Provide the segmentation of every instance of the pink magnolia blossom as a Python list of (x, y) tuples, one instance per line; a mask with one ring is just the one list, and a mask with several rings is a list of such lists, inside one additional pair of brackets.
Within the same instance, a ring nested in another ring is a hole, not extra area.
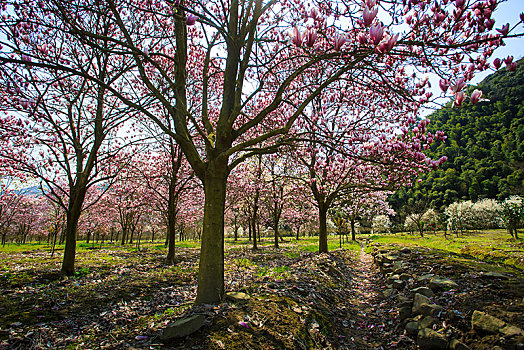
[(313, 47), (317, 38), (317, 32), (313, 29), (309, 29), (306, 35), (306, 45), (309, 47)]
[(456, 84), (452, 85), (451, 88), (454, 94), (462, 90), (466, 85), (464, 78), (460, 78), (462, 79), (457, 80)]
[(364, 9), (363, 14), (363, 21), (365, 26), (367, 27), (371, 25), (376, 16), (378, 12), (378, 8), (373, 9), (375, 10), (370, 10), (370, 9), (367, 5)]
[(455, 2), (455, 6), (458, 8), (463, 8), (465, 4), (466, 1), (464, 0), (456, 0)]
[(480, 99), (482, 95), (482, 91), (477, 89), (472, 93), (471, 98), (471, 102), (472, 104), (476, 104)]
[(347, 41), (346, 37), (343, 35), (341, 36), (336, 36), (334, 40), (334, 46), (335, 50), (339, 51), (344, 45)]
[(195, 24), (197, 20), (197, 17), (191, 14), (187, 17), (186, 24), (189, 26), (191, 26)]
[(399, 35), (398, 33), (390, 37), (386, 45), (387, 47), (387, 51), (390, 51), (395, 45), (398, 39)]
[(506, 23), (502, 28), (498, 29), (496, 29), (498, 32), (502, 34), (502, 36), (507, 36), (509, 31), (509, 23)]
[(294, 44), (298, 47), (300, 47), (302, 44), (304, 40), (304, 36), (303, 34), (299, 32), (298, 28), (295, 27), (294, 30), (294, 35), (292, 40), (293, 44)]
[(498, 58), (496, 58), (493, 63), (496, 69), (499, 69), (501, 67), (502, 63), (502, 61)]
[(448, 89), (450, 85), (449, 81), (446, 79), (440, 79), (439, 84), (440, 87), (443, 92), (445, 93)]
[(379, 24), (375, 26), (371, 26), (370, 31), (370, 38), (374, 45), (378, 45), (382, 39), (384, 34), (384, 28), (380, 25), (382, 24)]
[(465, 96), (463, 91), (461, 91), (457, 93), (456, 92), (454, 105), (456, 106), (460, 106), (464, 100)]

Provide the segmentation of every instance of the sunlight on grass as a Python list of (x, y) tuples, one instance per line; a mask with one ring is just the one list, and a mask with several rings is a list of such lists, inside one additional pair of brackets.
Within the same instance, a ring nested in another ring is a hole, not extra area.
[(521, 269), (524, 269), (524, 240), (518, 240), (514, 239), (504, 230), (489, 230), (491, 231), (469, 232), (460, 236), (452, 235), (448, 235), (447, 238), (440, 232), (436, 234), (428, 234), (423, 237), (404, 233), (400, 234), (375, 235), (370, 238), (375, 242), (381, 244), (397, 244), (402, 246), (421, 247), (442, 250), (458, 254), (468, 255), (481, 260), (501, 263)]

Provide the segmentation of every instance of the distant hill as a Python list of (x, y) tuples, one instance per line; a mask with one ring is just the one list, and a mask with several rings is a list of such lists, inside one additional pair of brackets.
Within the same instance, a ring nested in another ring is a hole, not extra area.
[(516, 72), (510, 72), (502, 69), (484, 79), (478, 86), (470, 88), (469, 94), (475, 88), (483, 90), (483, 97), (490, 100), (480, 102), (475, 105), (467, 103), (461, 108), (453, 108), (449, 105), (429, 116), (430, 121), (429, 130), (433, 132), (440, 130), (444, 131), (448, 138), (445, 142), (433, 147), (428, 154), (435, 159), (445, 155), (449, 159), (442, 167), (425, 175), (422, 180), (413, 187), (400, 190), (390, 197), (390, 202), (397, 211), (407, 212), (410, 206), (422, 203), (441, 211), (452, 202), (460, 200), (477, 200), (483, 198), (503, 199), (511, 195), (524, 193), (524, 59), (520, 59)]

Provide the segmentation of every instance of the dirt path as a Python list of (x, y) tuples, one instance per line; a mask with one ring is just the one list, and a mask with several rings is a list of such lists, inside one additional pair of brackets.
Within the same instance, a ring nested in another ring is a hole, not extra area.
[(348, 298), (346, 302), (347, 312), (347, 322), (345, 348), (350, 349), (381, 349), (394, 340), (388, 336), (393, 333), (393, 324), (388, 306), (381, 292), (383, 283), (380, 279), (379, 271), (371, 255), (365, 252), (365, 246), (362, 246), (358, 259), (352, 267), (351, 278), (351, 287), (348, 291)]

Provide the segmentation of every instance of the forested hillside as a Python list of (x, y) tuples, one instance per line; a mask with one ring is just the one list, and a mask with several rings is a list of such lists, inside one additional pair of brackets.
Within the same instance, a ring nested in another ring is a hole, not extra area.
[(483, 80), (476, 88), (483, 90), (483, 98), (488, 99), (475, 105), (467, 103), (460, 108), (453, 108), (449, 105), (428, 117), (431, 121), (429, 127), (431, 131), (442, 130), (447, 136), (447, 140), (433, 147), (429, 153), (434, 160), (446, 155), (449, 159), (442, 167), (425, 175), (420, 182), (413, 187), (400, 190), (390, 197), (390, 201), (397, 212), (405, 213), (420, 207), (432, 207), (440, 211), (454, 201), (471, 199), (475, 201), (481, 198), (503, 199), (513, 194), (523, 194), (524, 188), (524, 59), (520, 59), (517, 70), (512, 72), (502, 69)]

